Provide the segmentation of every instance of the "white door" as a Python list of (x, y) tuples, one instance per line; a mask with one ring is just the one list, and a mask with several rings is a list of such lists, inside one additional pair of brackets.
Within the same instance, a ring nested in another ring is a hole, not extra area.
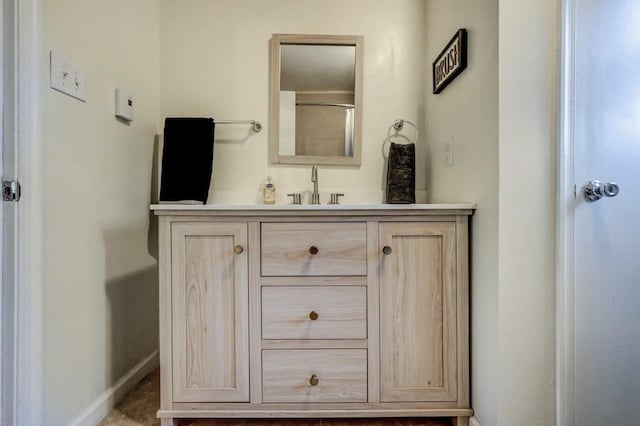
[[(18, 295), (17, 282), (17, 230), (18, 202), (3, 201), (3, 195), (0, 189), (0, 274), (2, 281), (0, 296), (0, 374), (1, 378), (0, 387), (2, 396), (0, 400), (0, 425), (16, 425), (17, 362), (17, 306)], [(17, 55), (16, 50), (15, 31), (16, 1), (0, 1), (0, 171), (1, 181), (15, 181), (18, 171), (17, 161), (16, 116), (16, 73), (15, 64)]]
[[(575, 40), (575, 105), (574, 138), (576, 198), (574, 232), (575, 261), (574, 265), (575, 351), (575, 426), (640, 425), (640, 2), (636, 0), (575, 0), (574, 22)], [(619, 195), (588, 202), (582, 188), (590, 179), (619, 184)]]

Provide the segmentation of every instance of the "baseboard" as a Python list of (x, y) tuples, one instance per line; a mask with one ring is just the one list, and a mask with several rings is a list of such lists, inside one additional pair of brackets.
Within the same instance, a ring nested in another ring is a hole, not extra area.
[(479, 421), (475, 417), (471, 417), (469, 420), (469, 426), (482, 426)]
[(73, 426), (94, 426), (98, 424), (125, 395), (148, 374), (156, 368), (159, 364), (159, 351), (156, 350), (140, 362), (129, 371), (112, 386), (105, 391), (74, 419), (69, 424)]

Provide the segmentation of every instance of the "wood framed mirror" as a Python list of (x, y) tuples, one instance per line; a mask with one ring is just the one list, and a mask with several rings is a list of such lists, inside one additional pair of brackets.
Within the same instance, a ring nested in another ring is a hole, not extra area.
[(363, 48), (364, 36), (273, 34), (270, 47), (269, 155), (271, 163), (290, 164), (347, 165), (361, 165), (362, 127)]

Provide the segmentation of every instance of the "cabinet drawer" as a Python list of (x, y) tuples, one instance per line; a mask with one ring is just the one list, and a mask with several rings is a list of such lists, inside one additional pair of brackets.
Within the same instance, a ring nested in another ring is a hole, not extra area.
[(363, 339), (367, 338), (366, 323), (367, 314), (366, 287), (360, 286), (321, 286), (316, 287), (262, 287), (262, 339)]
[(317, 350), (263, 350), (263, 399), (264, 403), (349, 402), (367, 402), (367, 351), (363, 349), (321, 349)]
[(362, 222), (346, 223), (319, 223), (262, 223), (261, 240), (262, 276), (333, 276), (366, 275), (367, 270), (366, 263), (367, 252), (366, 247), (366, 224)]

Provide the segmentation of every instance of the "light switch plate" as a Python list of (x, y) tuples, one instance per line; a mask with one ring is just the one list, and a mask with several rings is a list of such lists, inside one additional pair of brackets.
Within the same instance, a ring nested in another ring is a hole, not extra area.
[(133, 121), (134, 117), (134, 106), (133, 97), (127, 92), (121, 89), (116, 89), (115, 94), (116, 101), (115, 116), (125, 121), (129, 122)]
[(86, 83), (84, 69), (66, 58), (52, 51), (50, 55), (50, 84), (52, 88), (82, 101), (86, 103)]
[(448, 167), (452, 167), (454, 164), (454, 138), (452, 137), (446, 141), (445, 146), (445, 156), (444, 154), (445, 165)]

